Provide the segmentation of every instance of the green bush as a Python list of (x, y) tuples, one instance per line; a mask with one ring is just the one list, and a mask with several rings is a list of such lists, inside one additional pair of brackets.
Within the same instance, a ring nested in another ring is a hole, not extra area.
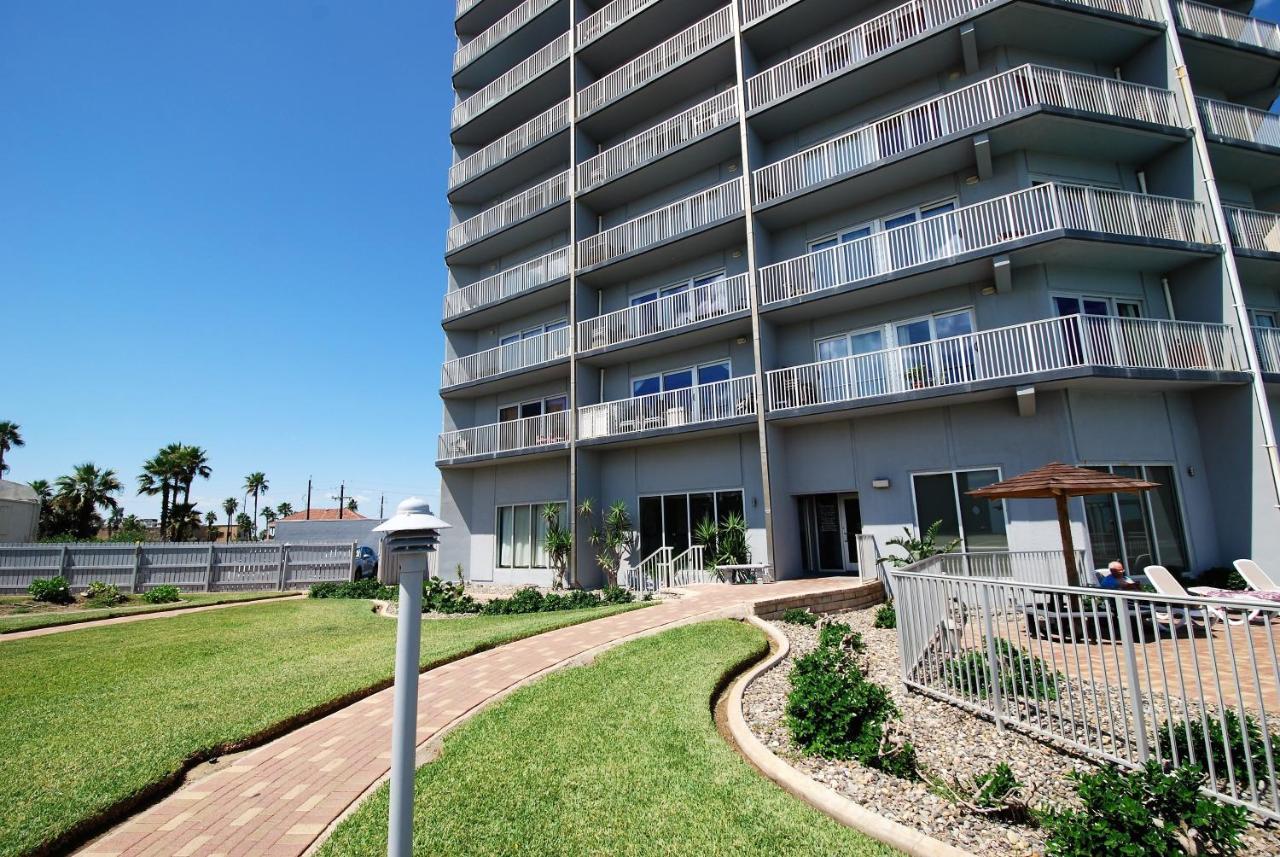
[(873, 627), (880, 629), (892, 629), (896, 628), (896, 609), (891, 601), (877, 608), (874, 618)]
[(430, 578), (424, 581), (423, 594), (423, 611), (450, 614), (467, 614), (480, 612), (480, 606), (472, 597), (466, 594), (464, 585), (458, 582), (448, 581), (438, 578)]
[(145, 592), (142, 596), (144, 601), (150, 604), (161, 604), (178, 602), (180, 599), (180, 591), (177, 586), (169, 585), (160, 585)]
[(1232, 855), (1239, 851), (1247, 814), (1243, 807), (1229, 806), (1199, 793), (1207, 777), (1197, 766), (1185, 765), (1165, 774), (1154, 759), (1135, 772), (1123, 773), (1111, 765), (1095, 773), (1072, 773), (1083, 810), (1049, 811), (1041, 820), (1049, 834), (1045, 851), (1054, 857), (1094, 857), (1101, 854), (1134, 855), (1180, 855), (1190, 853)]
[(981, 775), (974, 780), (977, 791), (975, 798), (975, 802), (978, 806), (986, 808), (997, 808), (1002, 806), (1006, 798), (1015, 790), (1022, 786), (1007, 763), (1002, 762), (998, 764), (985, 774)]
[(67, 580), (61, 576), (46, 579), (34, 579), (28, 587), (28, 592), (35, 601), (57, 604), (67, 604), (72, 603), (73, 597)]
[(394, 600), (395, 592), (393, 588), (380, 584), (375, 578), (364, 578), (359, 580), (340, 582), (324, 582), (311, 586), (307, 595), (312, 598), (367, 599)]
[(843, 647), (854, 652), (860, 652), (866, 648), (861, 634), (853, 631), (848, 624), (840, 622), (826, 622), (819, 629), (819, 646), (839, 648)]
[(94, 580), (86, 590), (85, 599), (96, 606), (111, 606), (126, 602), (128, 597), (121, 593), (116, 585)]
[[(1006, 640), (996, 639), (997, 663), (1002, 691), (1009, 696), (1020, 696), (1043, 700), (1054, 700), (1058, 698), (1057, 683), (1066, 680), (1041, 660)], [(944, 664), (944, 675), (948, 685), (955, 690), (984, 697), (989, 694), (990, 672), (986, 648), (951, 659)]]
[(1215, 566), (1203, 571), (1192, 581), (1187, 581), (1187, 586), (1192, 584), (1220, 589), (1242, 591), (1250, 589), (1244, 578), (1233, 568)]
[[(615, 585), (605, 586), (601, 593), (601, 597), (604, 604), (625, 604), (632, 603), (635, 599), (635, 595), (629, 590)], [(651, 592), (645, 594), (650, 596), (647, 600), (651, 600)]]
[[(1247, 782), (1250, 763), (1257, 782), (1261, 785), (1269, 780), (1266, 747), (1261, 727), (1253, 716), (1246, 715), (1243, 726), (1237, 714), (1232, 709), (1223, 709), (1220, 720), (1217, 714), (1206, 712), (1203, 721), (1193, 718), (1185, 721), (1171, 722), (1159, 730), (1158, 738), (1161, 754), (1171, 760), (1176, 757), (1179, 763), (1196, 763), (1208, 773), (1211, 759), (1213, 775), (1219, 779), (1228, 779), (1228, 751), (1230, 757), (1231, 771), (1238, 782)], [(1271, 743), (1274, 753), (1280, 750), (1280, 735), (1271, 734)], [(1226, 734), (1225, 743), (1223, 737), (1224, 725)]]
[(817, 617), (806, 608), (792, 608), (785, 611), (781, 620), (785, 623), (814, 627), (817, 623)]

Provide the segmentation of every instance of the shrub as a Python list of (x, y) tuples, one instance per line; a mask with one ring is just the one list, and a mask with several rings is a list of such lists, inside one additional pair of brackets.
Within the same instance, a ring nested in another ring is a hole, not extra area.
[(473, 613), (480, 612), (480, 605), (470, 596), (465, 593), (465, 588), (461, 583), (435, 578), (427, 578), (423, 585), (423, 611), (450, 614)]
[(395, 592), (393, 588), (381, 584), (374, 578), (363, 578), (359, 580), (340, 582), (324, 582), (314, 585), (309, 589), (308, 596), (312, 598), (369, 599), (394, 600)]
[(517, 590), (510, 598), (495, 598), (485, 603), (480, 611), (486, 615), (512, 615), (542, 612), (544, 604), (544, 597), (538, 589), (531, 587), (525, 587)]
[(853, 631), (849, 625), (841, 622), (828, 622), (821, 626), (819, 632), (819, 646), (840, 648), (842, 647), (854, 652), (860, 652), (866, 648), (861, 634)]
[(976, 792), (975, 802), (978, 806), (986, 808), (997, 808), (1002, 806), (1009, 795), (1022, 786), (1007, 763), (998, 764), (985, 774), (981, 775), (975, 779)]
[[(604, 604), (624, 604), (631, 603), (635, 600), (635, 596), (630, 590), (617, 586), (606, 586), (601, 592), (601, 597)], [(651, 600), (651, 593), (645, 593), (650, 597), (645, 600)]]
[(1207, 778), (1197, 766), (1185, 765), (1165, 774), (1154, 759), (1139, 770), (1125, 774), (1111, 765), (1093, 774), (1072, 773), (1083, 810), (1050, 811), (1042, 819), (1049, 834), (1045, 851), (1055, 857), (1092, 857), (1099, 854), (1171, 855), (1205, 853), (1232, 855), (1239, 851), (1247, 814), (1243, 807), (1229, 806), (1199, 793)]
[(161, 604), (178, 602), (180, 599), (180, 591), (177, 586), (169, 585), (160, 585), (145, 592), (142, 596), (144, 601), (150, 604)]
[[(1212, 761), (1212, 775), (1220, 779), (1228, 778), (1228, 752), (1230, 757), (1231, 771), (1238, 782), (1247, 782), (1250, 763), (1257, 782), (1263, 784), (1269, 780), (1266, 747), (1261, 727), (1253, 716), (1246, 714), (1243, 726), (1237, 714), (1232, 709), (1224, 709), (1219, 715), (1205, 711), (1203, 720), (1194, 718), (1169, 724), (1159, 730), (1158, 740), (1162, 756), (1177, 760), (1181, 763), (1196, 763), (1208, 773)], [(1273, 750), (1280, 747), (1280, 735), (1272, 734), (1271, 739)], [(1223, 737), (1224, 726), (1226, 734), (1225, 743)]]
[(126, 596), (120, 592), (117, 586), (100, 581), (92, 581), (86, 591), (85, 596), (86, 600), (97, 606), (110, 606), (122, 603), (128, 600)]
[(1228, 590), (1244, 591), (1250, 588), (1244, 578), (1233, 568), (1215, 566), (1201, 572), (1194, 581), (1196, 585)]
[(891, 601), (878, 607), (874, 616), (873, 627), (880, 629), (896, 629), (896, 609)]
[(311, 586), (308, 592), (308, 597), (313, 598), (336, 598), (339, 590), (339, 583), (335, 582), (322, 582)]
[(781, 620), (785, 623), (814, 627), (817, 623), (817, 617), (806, 608), (792, 608), (785, 611)]
[(46, 579), (36, 579), (32, 581), (28, 588), (29, 593), (35, 601), (57, 604), (69, 604), (74, 600), (67, 580), (62, 575)]
[[(995, 644), (1001, 688), (1006, 695), (1048, 700), (1057, 700), (1057, 683), (1066, 680), (1041, 660), (1006, 640), (998, 639)], [(944, 664), (944, 675), (948, 685), (954, 689), (984, 697), (990, 693), (990, 671), (986, 648), (951, 659)]]

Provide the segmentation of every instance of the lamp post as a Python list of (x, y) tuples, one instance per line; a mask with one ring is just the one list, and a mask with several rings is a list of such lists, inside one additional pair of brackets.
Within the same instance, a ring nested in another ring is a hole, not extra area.
[(399, 504), (395, 516), (376, 527), (374, 531), (386, 533), (383, 552), (384, 558), (393, 561), (399, 577), (399, 601), (394, 679), (394, 698), (391, 763), (388, 857), (412, 857), (413, 802), (422, 592), (429, 554), (437, 548), (439, 530), (451, 526), (433, 515), (426, 501), (412, 496)]

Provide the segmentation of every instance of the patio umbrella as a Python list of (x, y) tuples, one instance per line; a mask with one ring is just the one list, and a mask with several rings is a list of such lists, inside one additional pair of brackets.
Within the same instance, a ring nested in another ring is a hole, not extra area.
[(993, 499), (1055, 499), (1069, 586), (1080, 585), (1075, 560), (1075, 551), (1071, 533), (1067, 501), (1068, 497), (1116, 493), (1138, 493), (1159, 487), (1158, 483), (1115, 475), (1105, 472), (1053, 462), (1027, 473), (968, 492), (972, 496)]

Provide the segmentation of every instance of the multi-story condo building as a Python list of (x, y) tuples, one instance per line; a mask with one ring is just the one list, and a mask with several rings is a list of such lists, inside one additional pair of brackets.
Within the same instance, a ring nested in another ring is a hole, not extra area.
[[(966, 491), (1055, 460), (1142, 475), (1162, 486), (1152, 493), (1071, 500), (1075, 538), (1097, 566), (1113, 558), (1195, 572), (1239, 556), (1280, 557), (1280, 485), (1274, 432), (1280, 370), (1280, 116), (1268, 111), (1280, 88), (1280, 26), (1247, 15), (1249, 0), (1222, 6), (1175, 0), (457, 0), (448, 289), (444, 297), (442, 515), (454, 524), (441, 551), (444, 569), (461, 564), (472, 581), (547, 583), (540, 507), (626, 502), (636, 537), (625, 566), (650, 571), (690, 564), (691, 531), (702, 519), (744, 514), (754, 561), (771, 563), (779, 576), (866, 570), (888, 538), (938, 522), (969, 551), (1059, 549), (1052, 502), (973, 500)], [(599, 583), (586, 523), (565, 512), (578, 531), (574, 581)]]

